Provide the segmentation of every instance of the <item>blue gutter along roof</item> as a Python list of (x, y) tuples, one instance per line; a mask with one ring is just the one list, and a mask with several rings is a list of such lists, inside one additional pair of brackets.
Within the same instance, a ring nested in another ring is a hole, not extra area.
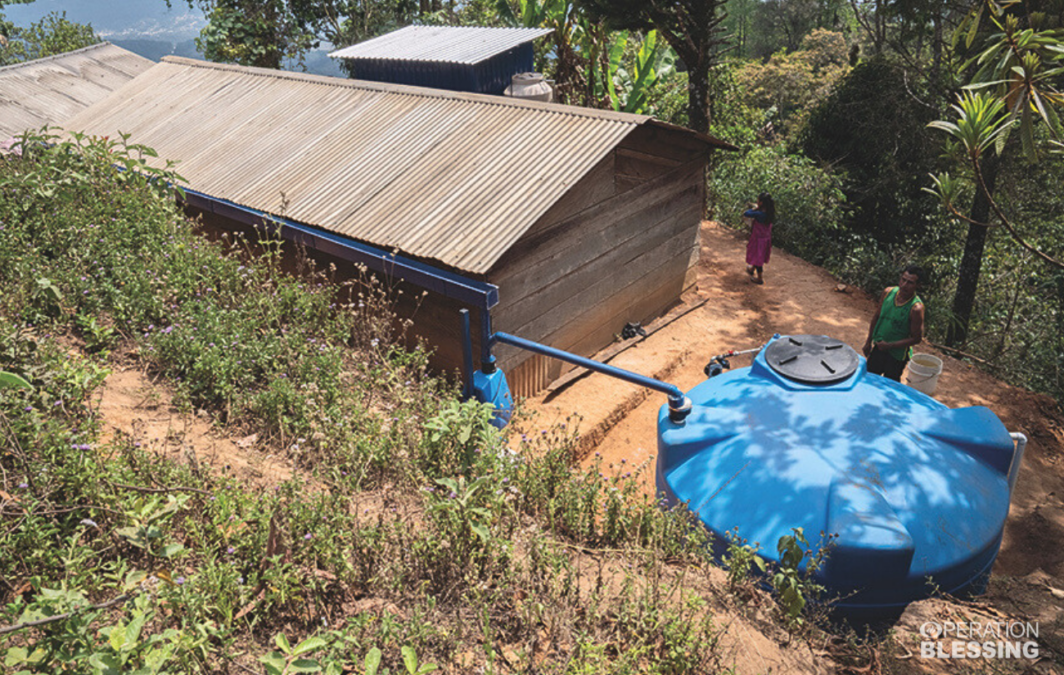
[(191, 206), (250, 225), (279, 228), (281, 236), (313, 250), (317, 250), (366, 267), (376, 272), (400, 279), (479, 309), (489, 310), (497, 304), (499, 299), (497, 286), (475, 280), (341, 236), (189, 189), (185, 189), (185, 202)]

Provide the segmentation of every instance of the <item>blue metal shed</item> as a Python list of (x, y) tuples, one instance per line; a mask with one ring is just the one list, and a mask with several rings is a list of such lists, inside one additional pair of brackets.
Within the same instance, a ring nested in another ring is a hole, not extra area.
[(500, 95), (509, 84), (514, 74), (533, 70), (533, 41), (537, 38), (549, 34), (551, 29), (422, 26), (410, 26), (373, 39), (332, 52), (329, 57), (344, 59), (350, 75), (358, 79), (458, 91)]

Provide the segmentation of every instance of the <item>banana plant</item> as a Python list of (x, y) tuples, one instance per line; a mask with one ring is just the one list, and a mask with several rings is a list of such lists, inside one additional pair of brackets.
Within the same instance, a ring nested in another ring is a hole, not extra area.
[(669, 47), (659, 40), (657, 30), (647, 32), (632, 62), (627, 68), (622, 62), (626, 46), (629, 39), (627, 33), (620, 35), (610, 48), (610, 75), (608, 79), (609, 96), (614, 110), (640, 114), (647, 113), (649, 109), (649, 93), (656, 82), (675, 69), (676, 55)]

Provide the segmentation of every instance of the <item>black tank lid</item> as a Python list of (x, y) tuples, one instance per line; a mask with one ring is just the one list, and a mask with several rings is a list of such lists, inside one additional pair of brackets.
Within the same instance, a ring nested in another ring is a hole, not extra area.
[(831, 384), (846, 379), (856, 371), (859, 361), (858, 353), (846, 344), (836, 339), (826, 336), (806, 335), (783, 336), (770, 344), (765, 351), (766, 361), (774, 371), (791, 380), (807, 384)]

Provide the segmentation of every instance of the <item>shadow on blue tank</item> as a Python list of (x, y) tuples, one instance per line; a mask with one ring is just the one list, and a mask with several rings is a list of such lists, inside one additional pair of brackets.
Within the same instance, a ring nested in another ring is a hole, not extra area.
[(734, 527), (745, 540), (762, 543), (762, 557), (777, 563), (776, 541), (801, 526), (812, 543), (822, 535), (837, 535), (825, 563), (813, 578), (839, 600), (834, 609), (839, 616), (867, 621), (899, 614), (909, 602), (931, 596), (937, 590), (959, 597), (982, 592), (999, 548), (1022, 452), (1000, 420), (986, 407), (952, 409), (907, 386), (867, 372), (865, 360), (847, 346), (829, 337), (804, 335), (775, 338), (756, 357), (752, 366), (710, 378), (687, 393), (694, 407), (688, 419), (676, 424), (663, 407), (658, 420), (659, 446), (655, 483), (667, 506), (685, 502), (720, 543)]

